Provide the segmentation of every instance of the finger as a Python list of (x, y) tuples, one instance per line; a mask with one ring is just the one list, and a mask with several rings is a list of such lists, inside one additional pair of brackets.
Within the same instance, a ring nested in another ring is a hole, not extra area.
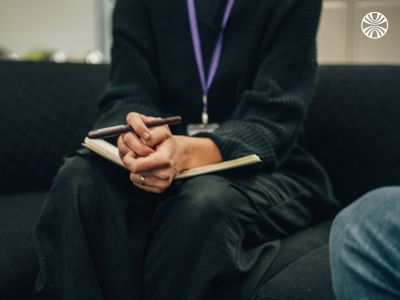
[(171, 183), (175, 177), (177, 172), (175, 168), (171, 167), (167, 168), (163, 168), (155, 169), (148, 171), (142, 172), (140, 173), (144, 176), (153, 176), (158, 178), (161, 180), (169, 181)]
[(142, 120), (145, 122), (153, 121), (155, 120), (159, 120), (163, 118), (158, 117), (143, 115), (141, 115)]
[[(148, 187), (156, 188), (164, 190), (170, 186), (170, 182), (167, 180), (162, 180), (154, 176), (143, 176), (142, 174), (132, 173), (131, 172), (130, 177), (131, 181), (140, 185)], [(141, 176), (145, 177), (144, 178), (144, 182), (142, 185), (141, 180)]]
[(126, 145), (123, 140), (123, 135), (121, 135), (118, 137), (117, 144), (119, 152), (119, 155), (121, 159), (121, 161), (123, 157), (131, 151)]
[[(156, 193), (160, 193), (164, 192), (166, 188), (161, 188), (157, 186), (154, 186), (148, 185), (146, 181), (148, 178), (145, 179), (145, 184), (140, 183), (140, 175), (132, 173), (130, 174), (130, 178), (133, 184), (137, 187), (143, 190), (150, 192)], [(139, 176), (139, 179), (136, 178), (136, 176)]]
[(144, 141), (145, 144), (153, 148), (157, 145), (161, 143), (167, 139), (172, 135), (170, 130), (168, 126), (166, 125), (162, 126), (160, 126), (154, 127), (150, 129), (151, 133), (151, 138), (146, 141)]
[(160, 154), (160, 152), (155, 152), (150, 155), (145, 157), (141, 157), (135, 160), (133, 167), (134, 171), (132, 172), (137, 173), (146, 172), (161, 168), (168, 168), (172, 166), (172, 161), (164, 156), (166, 155), (164, 154)]
[(135, 154), (131, 151), (129, 151), (126, 155), (121, 158), (122, 161), (124, 165), (128, 170), (132, 172), (132, 169), (135, 167), (136, 163), (136, 159)]
[(129, 112), (126, 118), (127, 122), (133, 129), (136, 134), (144, 140), (146, 141), (150, 139), (151, 135), (150, 131), (144, 123), (143, 116), (136, 112)]
[(135, 186), (145, 191), (154, 193), (159, 194), (163, 193), (164, 191), (165, 190), (161, 190), (156, 188), (144, 186), (136, 183), (133, 183)]
[[(160, 143), (166, 139), (171, 133), (168, 126), (164, 125), (165, 126), (158, 126), (150, 128), (149, 128), (151, 135), (151, 137), (147, 140), (142, 139), (142, 142), (147, 145), (153, 148), (156, 145)], [(160, 120), (163, 118), (150, 116), (141, 115), (143, 122), (148, 122), (156, 120)]]
[(123, 141), (128, 148), (139, 156), (146, 156), (154, 152), (152, 148), (148, 146), (143, 144), (136, 135), (135, 133), (130, 132), (123, 135)]

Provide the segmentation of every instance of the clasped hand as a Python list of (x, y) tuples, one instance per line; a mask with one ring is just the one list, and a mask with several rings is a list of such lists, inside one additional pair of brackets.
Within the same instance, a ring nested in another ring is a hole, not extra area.
[[(135, 186), (146, 191), (156, 193), (162, 193), (170, 186), (177, 173), (181, 171), (184, 167), (183, 154), (184, 143), (181, 143), (180, 136), (172, 135), (168, 125), (151, 128), (147, 128), (144, 122), (147, 122), (158, 118), (145, 116), (135, 112), (132, 112), (127, 115), (127, 122), (134, 130), (134, 132), (125, 133), (118, 138), (118, 143), (119, 155), (127, 169), (130, 171), (130, 179)], [(141, 176), (145, 178), (141, 183)]]

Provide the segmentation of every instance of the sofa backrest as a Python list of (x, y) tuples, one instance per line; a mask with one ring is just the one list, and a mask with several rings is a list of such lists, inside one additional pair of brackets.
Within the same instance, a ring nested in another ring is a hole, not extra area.
[(313, 102), (311, 106), (305, 123), (306, 141), (309, 149), (325, 167), (331, 177), (337, 197), (344, 204), (348, 204), (364, 193), (374, 188), (390, 185), (400, 185), (400, 66), (324, 66), (320, 67), (319, 78)]
[[(47, 63), (8, 62), (0, 61), (0, 194), (44, 190), (48, 188), (60, 165), (62, 156), (67, 153), (76, 150), (95, 120), (97, 113), (97, 100), (107, 84), (108, 65), (61, 64)], [(376, 187), (387, 185), (400, 185), (400, 66), (321, 66), (315, 96), (305, 123), (305, 134), (307, 146), (317, 159), (321, 161), (331, 177), (336, 195), (345, 205), (360, 195)]]
[(76, 150), (94, 122), (97, 114), (97, 100), (104, 89), (107, 79), (108, 66), (102, 65), (67, 64), (24, 62), (14, 62), (0, 61), (0, 194), (46, 190), (49, 186), (60, 165), (62, 156), (71, 151)]

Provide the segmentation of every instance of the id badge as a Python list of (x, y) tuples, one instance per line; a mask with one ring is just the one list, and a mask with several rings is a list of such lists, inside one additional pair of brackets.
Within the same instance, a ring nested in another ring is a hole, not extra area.
[(190, 136), (194, 135), (200, 132), (208, 132), (210, 133), (215, 131), (219, 126), (219, 124), (215, 123), (204, 125), (206, 124), (188, 124), (187, 127), (187, 134)]

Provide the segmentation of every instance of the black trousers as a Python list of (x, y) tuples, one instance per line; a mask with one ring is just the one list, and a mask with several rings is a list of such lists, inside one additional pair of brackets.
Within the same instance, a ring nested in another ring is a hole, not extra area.
[(35, 284), (34, 299), (100, 300), (111, 299), (177, 300), (250, 299), (254, 293), (260, 280), (279, 251), (279, 239), (310, 225), (312, 194), (306, 189), (286, 175), (278, 173), (268, 174), (240, 169), (223, 173), (205, 175), (177, 181), (164, 194), (153, 194), (138, 189), (130, 183), (127, 171), (93, 155), (75, 154), (66, 158), (52, 185), (35, 228), (35, 245), (39, 261), (40, 270)]

